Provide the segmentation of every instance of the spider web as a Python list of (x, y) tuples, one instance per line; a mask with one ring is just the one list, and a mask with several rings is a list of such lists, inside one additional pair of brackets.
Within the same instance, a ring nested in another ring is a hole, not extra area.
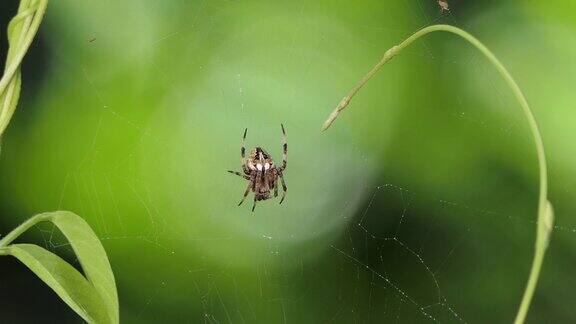
[[(25, 168), (8, 176), (5, 185), (16, 197), (2, 199), (2, 204), (22, 215), (53, 209), (70, 209), (89, 220), (109, 253), (118, 284), (123, 322), (143, 323), (168, 322), (476, 322), (508, 321), (513, 317), (525, 282), (535, 226), (536, 178), (506, 179), (496, 159), (484, 165), (473, 145), (478, 136), (504, 139), (500, 144), (482, 140), (480, 146), (506, 153), (499, 158), (512, 164), (516, 155), (532, 160), (527, 173), (536, 174), (530, 140), (512, 99), (484, 59), (450, 38), (427, 39), (407, 50), (372, 81), (328, 133), (319, 135), (318, 129), (331, 107), (386, 49), (424, 25), (441, 22), (462, 25), (454, 13), (462, 3), (456, 1), (449, 12), (442, 12), (435, 1), (400, 1), (389, 3), (368, 2), (360, 9), (342, 1), (326, 4), (298, 0), (284, 5), (222, 1), (175, 2), (168, 5), (157, 1), (78, 5), (71, 1), (55, 2), (47, 16), (52, 59), (49, 70), (55, 93), (40, 92), (37, 99), (24, 100), (21, 106), (36, 106), (30, 113), (19, 111), (4, 148), (2, 174), (19, 162), (14, 156), (45, 154), (48, 175)], [(246, 183), (224, 172), (239, 167), (239, 149), (243, 128), (248, 127), (247, 148), (260, 145), (280, 160), (280, 122), (285, 124), (288, 139), (287, 200), (280, 208), (275, 201), (259, 203), (254, 214), (249, 212), (250, 196), (242, 207), (236, 207)], [(56, 230), (45, 226), (38, 229), (46, 247), (61, 254), (71, 250)], [(447, 85), (440, 82), (469, 68), (487, 77), (473, 85)], [(477, 110), (475, 92), (494, 94), (490, 104), (498, 108), (497, 116)], [(431, 83), (438, 98), (419, 99), (418, 88)], [(54, 143), (37, 143), (33, 138), (48, 137), (58, 129), (64, 134)], [(556, 231), (573, 241), (576, 226), (555, 226)], [(466, 179), (451, 175), (452, 167), (469, 168)], [(491, 193), (504, 184), (517, 189), (501, 195)], [(24, 187), (40, 178), (32, 194)], [(56, 22), (83, 26), (72, 31)], [(70, 113), (70, 102), (79, 103), (78, 112)], [(388, 20), (368, 13), (386, 11)], [(42, 124), (47, 118), (59, 126)], [(437, 80), (419, 75), (440, 75)], [(445, 55), (451, 50), (464, 55)]]

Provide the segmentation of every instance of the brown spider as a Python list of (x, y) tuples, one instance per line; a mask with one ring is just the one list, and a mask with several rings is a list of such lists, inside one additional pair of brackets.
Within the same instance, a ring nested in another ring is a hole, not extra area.
[(441, 12), (451, 11), (450, 10), (449, 5), (447, 1), (445, 0), (438, 0), (438, 5), (440, 6)]
[(245, 129), (242, 141), (241, 154), (241, 158), (243, 173), (234, 171), (227, 172), (240, 176), (249, 181), (248, 186), (245, 191), (242, 199), (237, 206), (239, 206), (243, 203), (250, 191), (254, 192), (254, 203), (251, 211), (254, 211), (257, 201), (271, 199), (270, 191), (274, 189), (274, 197), (278, 197), (278, 178), (280, 178), (282, 186), (283, 192), (280, 204), (284, 201), (287, 189), (283, 176), (283, 172), (286, 168), (287, 164), (287, 146), (285, 130), (281, 123), (282, 133), (283, 157), (281, 166), (277, 167), (272, 158), (263, 148), (257, 147), (252, 150), (246, 160), (245, 153), (245, 140), (248, 129)]

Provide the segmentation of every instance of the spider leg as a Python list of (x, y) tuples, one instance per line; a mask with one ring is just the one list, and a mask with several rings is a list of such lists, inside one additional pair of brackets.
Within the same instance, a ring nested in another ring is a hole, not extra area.
[(266, 186), (266, 181), (264, 177), (266, 172), (262, 171), (258, 171), (254, 177), (252, 182), (253, 186), (254, 194), (254, 203), (252, 208), (252, 212), (253, 212), (256, 206), (257, 201), (260, 200), (259, 197), (260, 196), (256, 193), (260, 193), (261, 189), (261, 186)]
[(274, 196), (275, 197), (279, 196), (278, 195), (278, 180), (276, 179), (274, 180), (273, 180)]
[(280, 171), (279, 176), (281, 180), (283, 191), (282, 197), (279, 203), (281, 205), (284, 200), (286, 195), (287, 189), (287, 187), (285, 181), (283, 177), (283, 175)]
[(254, 212), (256, 205), (257, 200), (257, 196), (255, 194), (254, 197), (254, 201), (252, 209), (252, 212)]
[(243, 135), (241, 147), (241, 163), (243, 170), (245, 173), (249, 173), (249, 171), (246, 166), (245, 147), (245, 141), (247, 133), (247, 128), (246, 128)]
[(269, 190), (275, 189), (274, 190), (274, 197), (277, 197), (278, 193), (278, 180), (277, 173), (276, 169), (272, 169), (268, 172), (270, 172), (267, 178), (268, 186)]
[(241, 174), (241, 173), (236, 171), (232, 171), (228, 170), (229, 173), (237, 175), (244, 178), (244, 179), (249, 180), (250, 180), (250, 177), (245, 174)]
[(282, 165), (279, 169), (279, 172), (281, 172), (286, 169), (287, 165), (287, 148), (288, 148), (287, 144), (286, 135), (283, 124), (281, 124), (282, 134), (282, 142), (283, 150), (282, 161)]
[(238, 206), (239, 206), (243, 203), (250, 191), (250, 190), (253, 186), (253, 182), (250, 182), (248, 185), (248, 186), (245, 191), (242, 199), (239, 203)]

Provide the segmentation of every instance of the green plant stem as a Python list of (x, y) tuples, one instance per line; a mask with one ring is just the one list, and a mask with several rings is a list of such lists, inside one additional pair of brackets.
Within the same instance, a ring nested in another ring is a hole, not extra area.
[[(47, 0), (22, 0), (18, 9), (18, 13), (11, 22), (9, 27), (8, 38), (13, 40), (8, 53), (4, 74), (0, 80), (0, 98), (4, 98), (0, 104), (0, 136), (2, 135), (8, 124), (14, 111), (16, 105), (11, 106), (10, 103), (12, 102), (14, 93), (18, 93), (19, 81), (20, 77), (18, 72), (23, 59), (29, 48), (38, 30), (47, 6)], [(20, 23), (20, 20), (24, 20), (18, 37), (13, 36), (15, 24)]]
[(5, 237), (0, 240), (0, 249), (7, 246), (23, 233), (33, 226), (40, 222), (49, 220), (51, 216), (48, 214), (39, 214), (27, 220), (9, 233)]
[[(16, 19), (27, 18), (34, 14), (32, 21), (28, 21), (29, 25), (25, 24), (20, 40), (17, 44), (16, 52), (9, 65), (6, 66), (4, 75), (0, 81), (0, 94), (2, 94), (8, 83), (12, 78), (19, 67), (32, 42), (41, 22), (47, 6), (47, 0), (33, 1), (22, 0), (19, 14), (15, 17)], [(31, 32), (26, 33), (28, 28)], [(33, 7), (37, 5), (37, 9)]]
[(553, 226), (553, 213), (551, 204), (547, 201), (547, 169), (543, 141), (535, 119), (524, 95), (519, 87), (508, 71), (489, 49), (473, 36), (461, 29), (448, 25), (432, 25), (418, 31), (399, 44), (387, 50), (382, 58), (349, 92), (340, 102), (322, 126), (322, 131), (328, 129), (338, 116), (342, 110), (346, 108), (351, 100), (356, 94), (380, 69), (386, 63), (416, 40), (430, 33), (438, 31), (448, 32), (459, 36), (466, 40), (480, 51), (494, 65), (509, 87), (518, 101), (529, 124), (530, 129), (533, 136), (536, 149), (539, 167), (539, 186), (538, 215), (534, 257), (529, 277), (516, 318), (514, 323), (523, 323), (525, 319), (534, 293)]

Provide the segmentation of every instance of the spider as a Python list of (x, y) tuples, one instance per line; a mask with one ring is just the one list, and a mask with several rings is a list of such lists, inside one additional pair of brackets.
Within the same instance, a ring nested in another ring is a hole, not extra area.
[(238, 205), (239, 207), (244, 201), (250, 192), (254, 192), (254, 203), (252, 209), (254, 211), (257, 201), (266, 200), (271, 198), (270, 190), (274, 189), (274, 197), (278, 196), (278, 181), (280, 177), (283, 193), (279, 205), (284, 201), (287, 189), (285, 181), (283, 177), (283, 173), (287, 165), (287, 146), (285, 130), (281, 123), (282, 135), (283, 154), (281, 166), (276, 166), (271, 156), (265, 150), (260, 147), (255, 147), (246, 158), (245, 153), (245, 142), (247, 129), (245, 129), (242, 141), (241, 152), (241, 160), (243, 172), (229, 171), (228, 172), (239, 176), (249, 181), (248, 185), (241, 200)]
[(441, 12), (451, 11), (450, 10), (450, 9), (447, 1), (445, 0), (438, 0), (438, 5), (440, 6)]

